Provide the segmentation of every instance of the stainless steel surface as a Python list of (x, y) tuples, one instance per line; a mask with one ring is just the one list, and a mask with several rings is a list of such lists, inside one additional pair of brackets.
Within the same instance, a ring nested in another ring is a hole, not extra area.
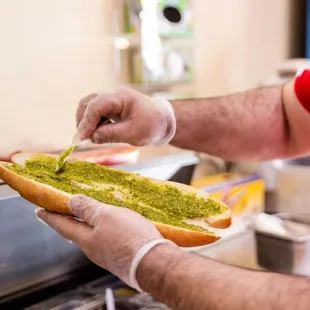
[(188, 184), (190, 181), (195, 167), (199, 162), (199, 157), (195, 153), (189, 152), (184, 152), (184, 153), (168, 155), (166, 156), (144, 161), (137, 164), (123, 165), (119, 165), (114, 168), (120, 169), (126, 171), (135, 172), (147, 177), (157, 178), (158, 179), (175, 181)]
[(7, 185), (3, 183), (1, 184), (0, 185), (0, 199), (3, 198), (14, 196), (18, 195), (18, 193)]
[[(145, 293), (138, 293), (130, 288), (121, 281), (112, 275), (108, 275), (98, 280), (86, 284), (64, 293), (53, 297), (31, 306), (24, 310), (40, 310), (44, 309), (61, 310), (100, 310), (104, 309), (131, 310), (143, 310), (154, 309), (161, 310), (159, 309), (168, 310), (166, 306), (156, 301), (149, 295)], [(111, 302), (109, 308), (109, 294), (105, 294), (108, 290), (113, 296), (113, 301)]]
[[(286, 234), (267, 231), (269, 230), (257, 229), (255, 230), (257, 249), (258, 264), (265, 268), (276, 272), (290, 274), (305, 276), (310, 276), (310, 236), (309, 232), (310, 228), (310, 217), (305, 215), (301, 216), (290, 214), (279, 214), (274, 216), (283, 220), (285, 230)], [(309, 227), (301, 233), (300, 228), (292, 225), (300, 223)], [(285, 223), (288, 219), (289, 223)], [(299, 231), (295, 230), (298, 228)]]
[(0, 231), (0, 297), (24, 288), (26, 286), (31, 286), (40, 282), (49, 280), (88, 263), (81, 251), (74, 245), (62, 238), (54, 231), (47, 226), (39, 222), (34, 213), (35, 206), (26, 201), (20, 197), (0, 198), (0, 216), (1, 220)]

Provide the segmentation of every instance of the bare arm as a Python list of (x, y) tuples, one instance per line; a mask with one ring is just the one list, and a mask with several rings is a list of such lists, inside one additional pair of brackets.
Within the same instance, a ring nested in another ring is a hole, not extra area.
[(168, 245), (162, 245), (153, 249), (142, 261), (138, 269), (137, 278), (142, 288), (153, 296), (173, 309), (189, 309), (193, 310), (208, 309), (216, 310), (229, 309), (245, 309), (249, 310), (272, 309), (277, 310), (308, 309), (310, 301), (310, 280), (296, 277), (245, 270), (235, 267), (229, 266), (191, 254), (182, 252), (179, 248)]
[(206, 153), (230, 160), (265, 160), (303, 155), (310, 152), (310, 142), (308, 138), (310, 133), (310, 116), (301, 106), (297, 100), (293, 91), (293, 81), (283, 86), (256, 89), (221, 97), (205, 99), (198, 99), (174, 101), (173, 105), (177, 121), (177, 132), (171, 143), (176, 146)]
[[(176, 146), (206, 153), (232, 161), (247, 160), (266, 160), (304, 155), (310, 152), (310, 114), (306, 112), (296, 98), (293, 87), (295, 80), (282, 86), (266, 87), (214, 98), (209, 98), (185, 100), (176, 100), (172, 102), (173, 110), (169, 107), (171, 105), (131, 90), (125, 89), (113, 94), (100, 94), (88, 96), (80, 102), (77, 112), (78, 131), (81, 139), (91, 138), (95, 143), (114, 142), (123, 142), (139, 146), (165, 143), (173, 136), (175, 127), (174, 114), (176, 118), (176, 134), (170, 143)], [(98, 126), (102, 117), (106, 117), (119, 120), (115, 123)]]

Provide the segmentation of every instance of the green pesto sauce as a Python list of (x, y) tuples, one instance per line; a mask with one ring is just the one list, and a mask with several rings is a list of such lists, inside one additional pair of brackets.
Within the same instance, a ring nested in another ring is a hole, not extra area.
[[(139, 213), (151, 221), (204, 232), (211, 233), (207, 230), (198, 226), (185, 223), (186, 219), (204, 218), (210, 215), (219, 214), (227, 210), (223, 205), (212, 200), (199, 197), (193, 193), (185, 193), (178, 189), (169, 185), (155, 184), (145, 178), (133, 178), (132, 174), (87, 162), (78, 161), (73, 163), (67, 162), (61, 171), (55, 174), (55, 168), (57, 159), (46, 156), (38, 155), (25, 162), (25, 166), (14, 165), (6, 167), (14, 171), (19, 174), (35, 180), (42, 183), (50, 185), (60, 190), (73, 194), (84, 194), (104, 203), (121, 207), (126, 207)], [(107, 185), (103, 188), (99, 188), (98, 184)], [(85, 187), (80, 187), (81, 183)], [(122, 194), (115, 194), (115, 192)]]

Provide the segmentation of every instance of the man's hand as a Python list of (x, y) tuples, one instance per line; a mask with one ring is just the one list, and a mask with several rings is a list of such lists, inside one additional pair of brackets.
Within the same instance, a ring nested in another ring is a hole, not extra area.
[[(176, 126), (173, 109), (168, 101), (152, 98), (130, 89), (122, 89), (121, 91), (110, 94), (91, 94), (80, 101), (78, 109), (76, 113), (76, 120), (78, 128), (78, 133), (81, 140), (90, 139), (95, 143), (116, 142), (123, 142), (138, 146), (151, 145), (149, 144), (161, 145), (169, 142), (174, 135)], [(110, 119), (115, 122), (99, 125), (102, 120)]]
[(128, 209), (106, 205), (87, 197), (80, 195), (76, 195), (69, 202), (69, 206), (73, 212), (80, 220), (70, 217), (48, 212), (42, 209), (37, 210), (37, 217), (49, 225), (65, 238), (74, 242), (79, 246), (89, 259), (98, 265), (108, 270), (130, 285), (129, 276), (129, 271), (132, 260), (139, 249), (144, 245), (151, 241), (162, 237), (153, 224), (140, 215)]

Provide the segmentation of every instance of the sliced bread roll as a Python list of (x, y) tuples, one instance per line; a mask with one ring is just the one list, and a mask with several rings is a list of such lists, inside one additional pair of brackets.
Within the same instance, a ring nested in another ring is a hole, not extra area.
[(43, 154), (19, 153), (12, 157), (13, 164), (0, 163), (0, 178), (27, 200), (34, 204), (50, 211), (74, 216), (66, 204), (72, 195), (80, 193), (91, 197), (106, 204), (129, 208), (141, 214), (153, 222), (163, 237), (171, 240), (181, 247), (195, 247), (212, 243), (220, 239), (216, 234), (216, 228), (228, 228), (231, 223), (231, 211), (225, 204), (209, 194), (187, 185), (174, 182), (156, 180), (144, 177), (137, 174), (122, 171), (87, 162), (75, 160), (69, 160), (65, 165), (63, 171), (56, 173), (54, 171), (57, 159), (53, 155)]

